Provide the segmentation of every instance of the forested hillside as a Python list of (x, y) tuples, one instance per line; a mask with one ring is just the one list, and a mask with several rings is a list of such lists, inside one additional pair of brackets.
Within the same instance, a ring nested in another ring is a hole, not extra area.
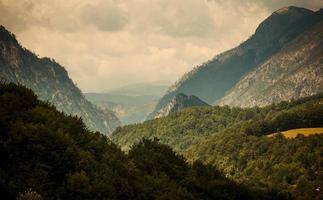
[(206, 163), (216, 166), (223, 173), (234, 180), (248, 185), (252, 188), (268, 188), (272, 187), (284, 192), (289, 192), (293, 198), (306, 200), (313, 199), (322, 199), (322, 193), (321, 189), (323, 184), (322, 156), (323, 148), (323, 135), (299, 136), (293, 139), (287, 139), (280, 134), (272, 138), (252, 136), (245, 134), (225, 133), (221, 133), (204, 139), (195, 146), (192, 146), (184, 155), (193, 160), (198, 159)]
[(321, 196), (322, 176), (322, 165), (323, 135), (314, 135), (306, 137), (300, 136), (293, 139), (287, 139), (279, 135), (269, 138), (268, 134), (295, 128), (312, 127), (323, 127), (323, 93), (314, 96), (271, 105), (263, 108), (256, 107), (250, 108), (231, 108), (227, 106), (222, 107), (218, 106), (210, 107), (190, 108), (171, 114), (167, 117), (157, 119), (138, 124), (117, 129), (112, 135), (112, 140), (126, 150), (143, 138), (152, 138), (157, 137), (161, 142), (169, 145), (188, 159), (192, 161), (197, 160), (216, 166), (227, 176), (233, 178), (233, 180), (247, 184), (254, 188), (265, 188), (276, 187), (283, 192), (290, 193), (297, 199), (317, 199)]
[(314, 96), (277, 104), (273, 104), (269, 106), (261, 108), (257, 107), (249, 108), (243, 108), (224, 106), (203, 107), (189, 108), (168, 115), (170, 116), (148, 121), (140, 124), (124, 126), (116, 130), (112, 135), (112, 139), (119, 144), (123, 149), (127, 149), (133, 144), (139, 141), (142, 137), (151, 138), (155, 137), (160, 138), (161, 141), (170, 145), (176, 150), (181, 151), (186, 150), (186, 148), (200, 141), (205, 136), (225, 131), (225, 132), (244, 133), (250, 135), (254, 135), (258, 136), (270, 134), (278, 131), (282, 131), (294, 128), (311, 127), (323, 127), (323, 94), (319, 94)]
[(280, 194), (271, 189), (261, 190), (251, 190), (226, 178), (220, 172), (210, 165), (204, 165), (199, 162), (188, 164), (183, 157), (177, 154), (168, 146), (159, 143), (155, 140), (143, 140), (132, 147), (128, 154), (124, 153), (104, 135), (89, 131), (78, 117), (66, 116), (47, 103), (39, 101), (32, 91), (22, 86), (0, 83), (0, 148), (0, 194), (2, 199), (40, 200), (45, 199), (155, 199), (267, 199), (287, 199), (288, 195)]

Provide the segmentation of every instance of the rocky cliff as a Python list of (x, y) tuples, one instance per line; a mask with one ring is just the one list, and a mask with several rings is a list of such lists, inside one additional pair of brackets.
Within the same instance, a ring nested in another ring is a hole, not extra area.
[(42, 100), (50, 102), (59, 110), (69, 114), (76, 115), (82, 118), (88, 128), (95, 131), (99, 131), (106, 134), (112, 132), (116, 127), (120, 125), (120, 122), (113, 112), (109, 110), (102, 110), (90, 103), (83, 95), (80, 90), (69, 77), (67, 71), (60, 65), (52, 59), (48, 58), (40, 58), (30, 51), (22, 47), (18, 42), (13, 34), (8, 31), (2, 26), (0, 26), (0, 77), (1, 81), (19, 83), (33, 90), (38, 96)]
[(300, 36), (291, 42), (268, 60), (246, 75), (218, 102), (221, 105), (225, 105), (245, 107), (258, 106), (262, 106), (281, 101), (308, 96), (318, 93), (323, 92), (323, 19), (322, 21), (310, 29), (306, 31)]
[(182, 93), (179, 93), (164, 107), (159, 110), (156, 115), (155, 118), (158, 118), (166, 116), (170, 113), (172, 112), (176, 112), (189, 107), (198, 106), (208, 106), (208, 104), (201, 100), (197, 97), (193, 95), (190, 95), (188, 96)]

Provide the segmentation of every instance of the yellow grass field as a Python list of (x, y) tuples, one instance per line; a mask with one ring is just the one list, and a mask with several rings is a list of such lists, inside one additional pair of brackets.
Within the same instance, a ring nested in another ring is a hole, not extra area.
[[(292, 129), (285, 131), (282, 132), (283, 135), (287, 138), (294, 138), (299, 134), (303, 134), (301, 135), (307, 136), (315, 134), (323, 134), (323, 128), (301, 128), (297, 129)], [(278, 133), (274, 133), (269, 135), (267, 136), (270, 137), (271, 137)]]

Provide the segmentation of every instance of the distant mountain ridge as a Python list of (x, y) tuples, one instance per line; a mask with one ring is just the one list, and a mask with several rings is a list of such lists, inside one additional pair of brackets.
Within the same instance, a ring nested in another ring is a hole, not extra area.
[(82, 118), (88, 128), (95, 131), (99, 131), (105, 134), (112, 132), (116, 127), (120, 125), (120, 122), (113, 112), (109, 110), (104, 110), (100, 109), (88, 101), (81, 92), (79, 88), (75, 86), (73, 82), (69, 77), (67, 71), (60, 65), (52, 59), (48, 58), (38, 58), (35, 54), (24, 48), (20, 45), (13, 34), (8, 31), (2, 26), (0, 26), (0, 79), (7, 82), (20, 83), (33, 90), (38, 96), (42, 100), (50, 102), (59, 110), (69, 114), (76, 115)]
[(154, 81), (156, 82), (152, 82), (136, 83), (127, 85), (112, 89), (104, 93), (106, 93), (119, 95), (136, 96), (157, 96), (159, 97), (163, 95), (167, 90), (171, 83), (167, 81)]
[(124, 126), (125, 125), (132, 124), (136, 123), (143, 122), (147, 117), (154, 109), (158, 101), (161, 97), (167, 90), (170, 85), (170, 82), (161, 80), (161, 81), (148, 82), (136, 83), (127, 85), (112, 89), (106, 92), (92, 92), (84, 93), (85, 97), (89, 100), (94, 104), (104, 109), (113, 110)]
[(195, 106), (209, 106), (208, 104), (201, 100), (197, 97), (193, 95), (190, 95), (188, 96), (182, 93), (179, 93), (173, 98), (171, 102), (157, 112), (157, 114), (153, 117), (156, 118), (164, 117), (173, 112), (176, 112), (181, 110), (187, 108)]
[(142, 122), (146, 119), (147, 115), (153, 110), (160, 96), (153, 96), (131, 95), (126, 95), (110, 93), (84, 93), (85, 97), (94, 104), (104, 109), (108, 109), (113, 110), (122, 123), (124, 125), (137, 123)]
[(156, 112), (169, 103), (174, 96), (179, 93), (184, 93), (188, 95), (194, 95), (198, 97), (209, 104), (213, 104), (220, 99), (245, 75), (269, 59), (278, 52), (286, 45), (300, 35), (305, 31), (322, 20), (322, 10), (315, 12), (307, 9), (295, 7), (286, 7), (275, 12), (261, 23), (256, 30), (254, 35), (237, 47), (216, 56), (211, 60), (201, 65), (196, 67), (190, 72), (184, 75), (180, 80), (170, 87), (168, 91), (160, 100), (151, 116), (156, 115)]

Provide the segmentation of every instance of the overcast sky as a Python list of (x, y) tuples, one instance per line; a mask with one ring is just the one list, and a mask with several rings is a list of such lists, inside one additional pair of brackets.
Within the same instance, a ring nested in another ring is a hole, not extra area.
[(41, 56), (51, 57), (64, 66), (75, 83), (84, 91), (103, 91), (120, 86), (133, 83), (163, 80), (174, 81), (198, 64), (205, 62), (219, 53), (235, 46), (248, 38), (255, 30), (258, 24), (274, 11), (285, 6), (292, 5), (304, 7), (316, 10), (323, 7), (323, 0), (0, 0), (0, 23), (16, 35), (21, 44)]

